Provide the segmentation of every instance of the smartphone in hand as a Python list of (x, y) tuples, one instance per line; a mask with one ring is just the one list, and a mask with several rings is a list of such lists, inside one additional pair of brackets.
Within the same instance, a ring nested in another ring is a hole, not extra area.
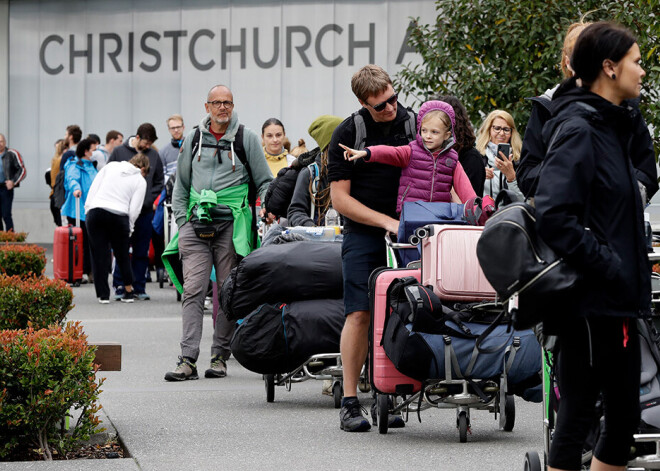
[(511, 152), (511, 145), (507, 143), (502, 143), (497, 145), (497, 152), (496, 157), (501, 159), (500, 152), (508, 159)]

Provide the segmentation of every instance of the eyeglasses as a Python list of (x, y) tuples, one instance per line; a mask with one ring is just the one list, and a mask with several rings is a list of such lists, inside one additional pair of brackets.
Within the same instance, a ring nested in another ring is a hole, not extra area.
[(213, 101), (211, 102), (207, 102), (212, 108), (217, 109), (223, 108), (230, 109), (235, 105), (232, 101)]
[(181, 126), (174, 126), (167, 128), (170, 130), (178, 130), (183, 129), (183, 128), (182, 124)]
[(512, 130), (513, 129), (509, 127), (493, 126), (492, 125), (492, 130), (496, 132), (497, 133), (503, 132), (505, 134), (511, 134)]
[(383, 102), (376, 105), (370, 105), (374, 110), (375, 111), (380, 113), (380, 112), (384, 111), (387, 105), (388, 104), (393, 105), (397, 102), (398, 96), (397, 92), (390, 97), (390, 98)]

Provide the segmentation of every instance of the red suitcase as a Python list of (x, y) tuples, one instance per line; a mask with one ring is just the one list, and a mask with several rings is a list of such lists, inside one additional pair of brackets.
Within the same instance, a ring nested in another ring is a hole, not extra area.
[(435, 293), (443, 300), (469, 301), (488, 300), (495, 299), (496, 293), (486, 278), (479, 263), (476, 252), (477, 243), (483, 230), (482, 226), (430, 225), (428, 229), (428, 235), (421, 240), (421, 277), (423, 285), (432, 286)]
[(372, 272), (369, 282), (371, 309), (371, 325), (369, 339), (369, 376), (372, 387), (376, 392), (384, 394), (413, 394), (421, 389), (421, 383), (399, 372), (388, 358), (381, 344), (384, 322), (389, 309), (387, 301), (387, 289), (395, 278), (414, 276), (420, 279), (420, 269), (383, 269)]
[(57, 227), (54, 234), (53, 257), (53, 269), (55, 278), (64, 280), (70, 283), (77, 284), (82, 280), (83, 274), (83, 251), (82, 230), (79, 226), (80, 198), (76, 198), (77, 202), (76, 208), (77, 224), (78, 227), (72, 225)]

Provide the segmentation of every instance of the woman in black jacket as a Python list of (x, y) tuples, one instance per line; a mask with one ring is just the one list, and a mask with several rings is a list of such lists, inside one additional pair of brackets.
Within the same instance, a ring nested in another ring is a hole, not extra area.
[[(542, 130), (545, 123), (551, 118), (550, 111), (550, 103), (558, 85), (539, 96), (531, 98), (532, 108), (523, 139), (520, 163), (517, 170), (518, 186), (526, 197), (533, 197), (536, 191), (541, 164), (545, 156), (546, 146), (542, 138)], [(633, 108), (632, 119), (634, 132), (627, 145), (629, 154), (635, 171), (636, 178), (646, 191), (646, 204), (658, 190), (658, 182), (654, 176), (656, 172), (656, 164), (653, 143), (648, 127), (638, 108), (638, 98), (625, 101)], [(572, 24), (568, 28), (564, 41), (560, 66), (565, 79), (573, 77), (573, 70), (570, 65), (570, 60), (576, 40), (581, 32), (592, 23), (580, 21)]]
[[(576, 75), (557, 90), (549, 107), (553, 117), (543, 128), (544, 142), (554, 142), (541, 173), (536, 194), (537, 228), (539, 235), (564, 259), (582, 271), (583, 279), (572, 295), (571, 303), (557, 307), (555, 323), (559, 335), (560, 353), (557, 372), (561, 396), (557, 422), (549, 457), (549, 469), (580, 469), (584, 442), (592, 424), (596, 399), (603, 394), (604, 428), (595, 447), (591, 467), (592, 471), (625, 469), (632, 439), (640, 421), (639, 400), (640, 353), (635, 319), (650, 310), (650, 269), (644, 236), (643, 208), (635, 174), (626, 146), (634, 130), (633, 111), (624, 101), (639, 96), (644, 71), (640, 65), (641, 55), (634, 36), (623, 27), (601, 21), (587, 27), (578, 38), (571, 60)], [(575, 85), (579, 77), (582, 86)]]

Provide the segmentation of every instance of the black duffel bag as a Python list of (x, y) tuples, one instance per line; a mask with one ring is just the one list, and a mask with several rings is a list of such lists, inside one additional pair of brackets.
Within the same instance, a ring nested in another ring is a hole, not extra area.
[(579, 273), (554, 252), (537, 234), (536, 227), (535, 208), (524, 202), (514, 202), (497, 210), (486, 223), (477, 245), (477, 255), (484, 274), (503, 302), (507, 302), (514, 294), (519, 296), (518, 308), (512, 314), (512, 321), (515, 329), (527, 329), (540, 322), (549, 302), (557, 299), (571, 290), (579, 280)]
[(341, 242), (294, 241), (289, 243), (268, 245), (255, 250), (241, 261), (224, 281), (220, 296), (223, 312), (231, 322), (244, 317), (263, 303), (289, 302), (312, 299), (337, 299), (343, 297), (343, 282), (341, 258)]
[(312, 355), (324, 353), (338, 353), (341, 333), (345, 319), (343, 301), (339, 299), (325, 299), (293, 302), (289, 304), (264, 304), (244, 318), (237, 326), (231, 342), (232, 353), (240, 364), (250, 371), (262, 374), (281, 374), (289, 372), (300, 366)]

